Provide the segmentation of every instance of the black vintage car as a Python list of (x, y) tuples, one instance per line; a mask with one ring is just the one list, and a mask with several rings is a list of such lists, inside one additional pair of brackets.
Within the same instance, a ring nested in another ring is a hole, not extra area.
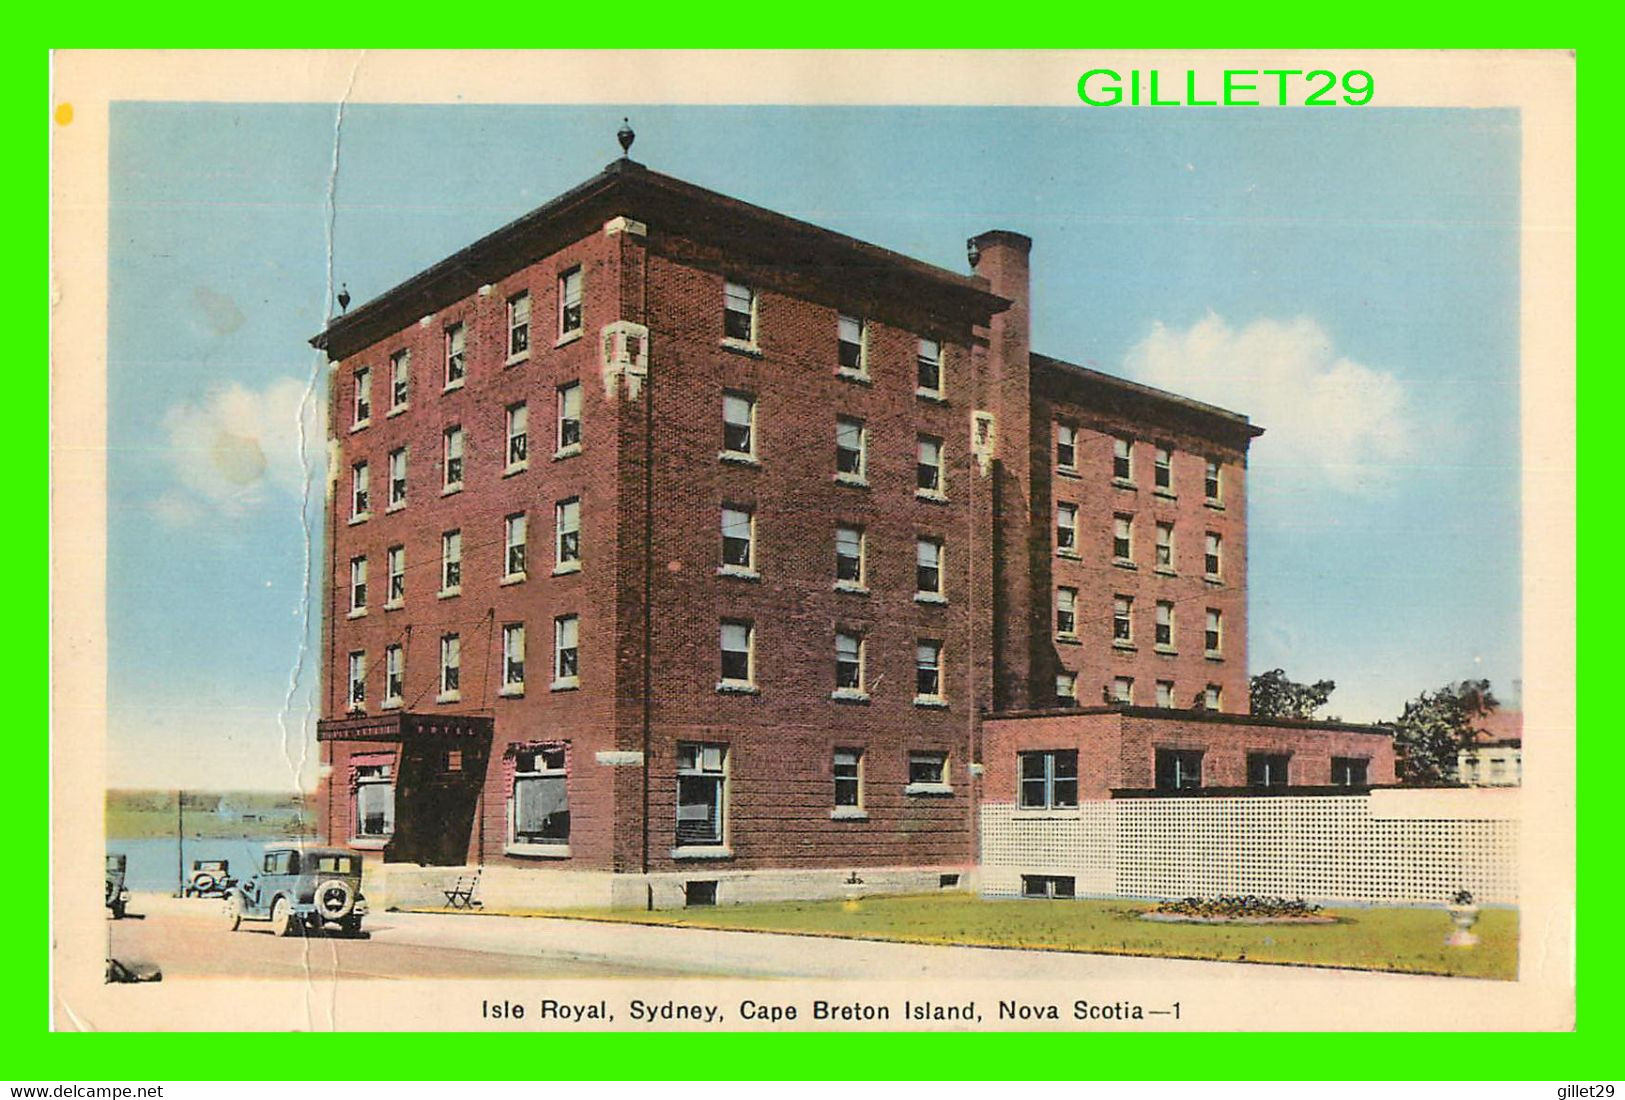
[(267, 847), (258, 873), (232, 885), (227, 891), (225, 910), (228, 929), (236, 931), (244, 920), (269, 921), (274, 932), (283, 936), (318, 930), (331, 923), (347, 934), (359, 934), (368, 908), (361, 891), (362, 858), (360, 854), (343, 849), (291, 845)]
[(126, 872), (126, 856), (122, 854), (107, 854), (106, 859), (105, 904), (115, 919), (124, 917), (130, 894), (125, 884)]
[(229, 873), (229, 861), (224, 859), (201, 859), (193, 861), (191, 874), (183, 889), (183, 897), (225, 897), (236, 881)]

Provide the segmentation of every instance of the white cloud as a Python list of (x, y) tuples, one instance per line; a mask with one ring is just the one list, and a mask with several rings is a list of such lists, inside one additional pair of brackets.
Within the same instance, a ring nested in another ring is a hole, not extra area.
[(1257, 465), (1312, 475), (1332, 488), (1351, 493), (1372, 493), (1388, 486), (1414, 457), (1420, 428), (1407, 386), (1393, 374), (1337, 355), (1326, 332), (1311, 319), (1257, 320), (1238, 330), (1212, 312), (1183, 332), (1155, 322), (1150, 334), (1127, 353), (1124, 373), (1137, 380), (1243, 413), (1267, 430), (1251, 452)]
[(238, 515), (276, 495), (302, 497), (306, 474), (300, 454), (301, 424), (305, 433), (307, 458), (316, 465), (324, 461), (320, 400), (305, 403), (306, 382), (297, 378), (283, 376), (259, 391), (235, 384), (213, 392), (199, 402), (182, 402), (171, 407), (163, 416), (170, 462), (178, 484), (155, 501), (152, 508), (161, 520), (183, 526), (205, 509)]

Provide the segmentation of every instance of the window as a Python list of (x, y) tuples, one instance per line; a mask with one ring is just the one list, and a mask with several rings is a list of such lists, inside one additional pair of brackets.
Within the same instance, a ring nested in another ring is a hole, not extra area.
[(866, 356), (866, 322), (862, 319), (841, 313), (838, 319), (838, 366), (841, 373), (861, 377), (867, 375)]
[(352, 615), (365, 612), (367, 605), (367, 558), (363, 556), (350, 559), (350, 610)]
[(727, 747), (720, 744), (678, 743), (677, 751), (678, 796), (677, 801), (676, 846), (714, 846), (723, 844), (724, 835)]
[(460, 386), (464, 379), (466, 371), (465, 341), (466, 335), (464, 326), (459, 322), (446, 328), (444, 334), (444, 388), (450, 389)]
[(848, 633), (837, 633), (835, 641), (835, 684), (837, 694), (861, 694), (865, 691), (864, 658), (864, 641), (859, 635)]
[(1331, 783), (1337, 786), (1355, 786), (1362, 787), (1368, 785), (1368, 760), (1363, 758), (1334, 757), (1331, 762)]
[(754, 686), (753, 653), (753, 625), (746, 621), (722, 620), (720, 634), (721, 666), (721, 680), (719, 688)]
[(398, 706), (403, 702), (404, 688), (404, 650), (401, 644), (393, 644), (386, 647), (384, 706)]
[(1077, 552), (1077, 529), (1078, 507), (1075, 503), (1059, 502), (1056, 507), (1056, 544), (1058, 551), (1064, 554)]
[(510, 623), (502, 626), (502, 645), (503, 649), (502, 686), (501, 690), (503, 694), (522, 694), (524, 690), (525, 674), (525, 631), (522, 623)]
[(555, 507), (556, 555), (555, 572), (562, 572), (579, 568), (581, 559), (580, 498), (569, 498), (558, 502)]
[(948, 753), (941, 751), (930, 751), (914, 750), (909, 753), (908, 768), (908, 788), (911, 793), (919, 788), (945, 788), (949, 786), (948, 762)]
[(1205, 687), (1203, 698), (1204, 709), (1215, 711), (1222, 710), (1222, 686), (1215, 684), (1210, 684)]
[(570, 821), (567, 786), (566, 751), (563, 745), (523, 750), (515, 755), (512, 803), (514, 842), (521, 844), (565, 845), (569, 842)]
[(917, 495), (939, 497), (943, 496), (945, 488), (943, 449), (942, 440), (934, 437), (920, 436), (917, 442)]
[(394, 353), (391, 357), (391, 413), (397, 412), (407, 407), (410, 393), (410, 351), (403, 349)]
[(1155, 685), (1155, 704), (1158, 708), (1171, 709), (1175, 704), (1175, 685), (1174, 681), (1158, 680)]
[(1155, 787), (1161, 790), (1174, 790), (1200, 787), (1202, 783), (1202, 752), (1198, 750), (1168, 749), (1157, 749), (1155, 753)]
[(360, 462), (352, 465), (352, 506), (351, 519), (360, 520), (368, 518), (370, 497), (369, 490), (369, 471), (367, 462)]
[(838, 479), (863, 484), (866, 473), (866, 430), (862, 421), (838, 417), (836, 428), (836, 467)]
[(723, 453), (727, 456), (754, 458), (755, 454), (755, 428), (756, 405), (753, 398), (741, 393), (725, 392), (723, 396)]
[(1247, 782), (1249, 787), (1269, 787), (1282, 788), (1288, 786), (1289, 754), (1255, 752), (1247, 754)]
[(1056, 632), (1059, 636), (1071, 638), (1076, 636), (1076, 611), (1077, 589), (1069, 587), (1059, 587), (1056, 593)]
[(405, 547), (397, 545), (389, 548), (386, 555), (387, 581), (386, 608), (401, 606), (404, 602), (406, 564)]
[(526, 557), (528, 523), (526, 513), (518, 513), (505, 517), (505, 533), (504, 580), (522, 579), (527, 573), (527, 562)]
[(683, 882), (685, 907), (714, 907), (717, 903), (718, 880), (687, 880)]
[(1078, 754), (1076, 750), (1051, 750), (1018, 753), (1020, 781), (1019, 804), (1021, 808), (1034, 809), (1075, 808), (1078, 803)]
[(721, 512), (722, 558), (722, 572), (754, 573), (754, 514), (749, 510), (733, 507), (724, 507)]
[(1132, 459), (1132, 440), (1122, 437), (1113, 437), (1113, 476), (1115, 480), (1127, 482), (1132, 481), (1133, 464)]
[(576, 266), (562, 273), (558, 280), (559, 320), (559, 333), (561, 339), (579, 333), (583, 327), (582, 307), (583, 293), (581, 268)]
[(929, 640), (919, 640), (916, 647), (916, 702), (933, 702), (942, 700), (941, 654), (942, 647), (940, 642)]
[(1174, 528), (1172, 523), (1158, 522), (1155, 528), (1155, 534), (1156, 542), (1155, 546), (1156, 568), (1161, 571), (1170, 572), (1174, 569)]
[(1213, 459), (1206, 460), (1204, 483), (1204, 494), (1207, 501), (1215, 503), (1221, 501), (1221, 465), (1217, 460)]
[(1058, 701), (1065, 705), (1074, 705), (1077, 701), (1077, 674), (1069, 671), (1061, 671), (1056, 674), (1056, 696)]
[(389, 480), (389, 495), (388, 508), (392, 509), (404, 507), (407, 501), (407, 465), (408, 453), (407, 448), (403, 447), (390, 452), (388, 460)]
[(1164, 648), (1171, 648), (1174, 643), (1174, 604), (1170, 601), (1158, 601), (1156, 605), (1155, 636), (1155, 645)]
[(527, 467), (528, 451), (528, 415), (526, 403), (520, 402), (508, 407), (506, 413), (506, 467), (509, 472)]
[(724, 306), (724, 337), (747, 344), (754, 344), (756, 335), (756, 296), (751, 287), (730, 281), (725, 283)]
[(1121, 704), (1133, 704), (1134, 677), (1118, 676), (1113, 679), (1111, 691), (1111, 702)]
[(941, 540), (932, 538), (918, 538), (917, 544), (916, 597), (935, 597), (940, 600), (943, 594), (942, 560), (943, 556), (943, 545)]
[(527, 353), (529, 346), (529, 330), (531, 306), (531, 299), (528, 291), (523, 291), (507, 299), (507, 317), (508, 339), (507, 356), (512, 359)]
[(579, 450), (582, 444), (582, 391), (579, 383), (571, 383), (558, 388), (557, 452), (561, 455)]
[(443, 533), (442, 540), (442, 566), (441, 595), (454, 594), (460, 591), (461, 573), (461, 534), (459, 529)]
[[(354, 794), (356, 814), (356, 835), (357, 839), (372, 838), (387, 838), (394, 833), (394, 811), (393, 764), (382, 763), (356, 766), (354, 770)], [(270, 872), (274, 869), (269, 866), (265, 869)]]
[(1114, 517), (1114, 524), (1112, 550), (1114, 561), (1126, 563), (1132, 563), (1132, 516), (1119, 514)]
[(942, 349), (939, 341), (921, 337), (918, 344), (917, 357), (917, 393), (929, 396), (940, 396), (942, 389)]
[(1204, 572), (1207, 577), (1217, 579), (1221, 574), (1221, 537), (1217, 533), (1209, 532), (1205, 538), (1204, 565)]
[(573, 614), (555, 618), (555, 675), (554, 688), (573, 686), (579, 682), (579, 617)]
[(835, 807), (858, 808), (862, 806), (862, 752), (858, 749), (846, 749), (836, 748), (833, 755), (834, 801)]
[(1207, 609), (1204, 642), (1207, 655), (1219, 655), (1222, 651), (1222, 622), (1220, 610), (1212, 609)]
[(443, 458), (444, 468), (443, 491), (456, 491), (461, 489), (463, 480), (464, 454), (464, 435), (460, 426), (454, 426), (445, 430), (443, 437)]
[(1021, 875), (1022, 895), (1025, 898), (1050, 899), (1075, 899), (1075, 876), (1033, 875)]
[(1171, 493), (1172, 485), (1171, 450), (1162, 446), (1156, 446), (1154, 453), (1154, 488), (1165, 493)]
[(1059, 468), (1069, 471), (1075, 471), (1077, 467), (1077, 433), (1074, 427), (1064, 424), (1056, 424), (1056, 463)]
[(455, 701), (460, 695), (460, 636), (454, 632), (442, 635), (440, 642), (440, 699), (444, 701)]
[(1115, 595), (1113, 603), (1113, 643), (1132, 644), (1133, 639), (1132, 620), (1133, 597), (1125, 595)]
[(865, 583), (865, 536), (862, 529), (849, 527), (837, 527), (835, 542), (835, 573), (837, 586), (852, 589), (861, 589)]
[(349, 653), (348, 660), (349, 704), (351, 711), (364, 709), (366, 698), (366, 660), (364, 652), (358, 651)]
[(370, 368), (363, 367), (354, 372), (354, 395), (353, 426), (360, 427), (370, 422), (371, 412), (371, 381), (372, 373)]

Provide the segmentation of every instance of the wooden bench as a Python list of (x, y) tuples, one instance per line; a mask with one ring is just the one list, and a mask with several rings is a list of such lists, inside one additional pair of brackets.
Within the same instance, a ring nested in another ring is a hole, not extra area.
[(483, 902), (475, 898), (481, 873), (477, 871), (472, 874), (459, 876), (454, 886), (443, 891), (447, 899), (448, 906), (453, 909), (462, 909), (483, 908)]

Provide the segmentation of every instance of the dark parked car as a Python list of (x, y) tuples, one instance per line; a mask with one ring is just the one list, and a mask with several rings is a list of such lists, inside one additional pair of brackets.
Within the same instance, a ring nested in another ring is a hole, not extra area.
[(222, 859), (202, 859), (193, 861), (191, 876), (183, 889), (183, 897), (226, 897), (236, 880), (229, 875), (229, 861)]
[(106, 859), (105, 904), (115, 919), (124, 917), (130, 894), (125, 884), (126, 872), (126, 856), (122, 854), (108, 854)]
[(244, 920), (269, 921), (277, 935), (291, 935), (320, 929), (326, 924), (334, 924), (347, 934), (359, 934), (367, 908), (361, 889), (362, 857), (357, 853), (341, 849), (291, 845), (267, 847), (258, 873), (232, 885), (226, 893), (226, 916), (229, 930), (237, 930)]

